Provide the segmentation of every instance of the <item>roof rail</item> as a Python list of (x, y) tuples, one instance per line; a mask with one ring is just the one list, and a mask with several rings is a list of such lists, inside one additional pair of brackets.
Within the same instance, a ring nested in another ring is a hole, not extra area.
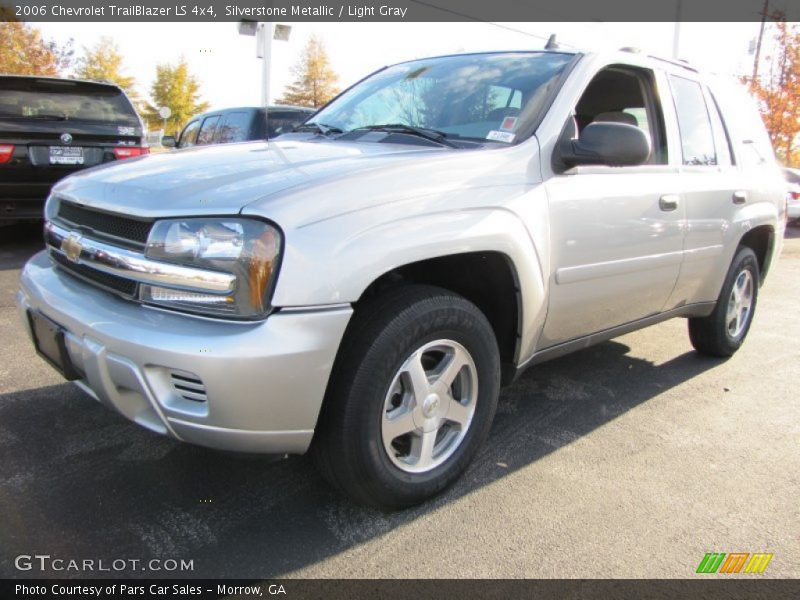
[(668, 58), (652, 55), (648, 55), (648, 58), (659, 61), (664, 62), (676, 66), (684, 68), (693, 72), (699, 72), (697, 68), (693, 67), (689, 62), (683, 59), (676, 59)]

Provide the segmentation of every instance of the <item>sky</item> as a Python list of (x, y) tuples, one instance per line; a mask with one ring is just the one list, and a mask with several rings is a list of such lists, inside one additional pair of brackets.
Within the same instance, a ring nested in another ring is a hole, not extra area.
[[(291, 70), (309, 37), (317, 33), (324, 41), (333, 67), (339, 75), (339, 86), (344, 88), (382, 66), (421, 57), (469, 51), (541, 49), (551, 32), (568, 48), (593, 49), (615, 49), (632, 45), (647, 52), (667, 57), (672, 56), (674, 23), (492, 23), (474, 22), (452, 23), (285, 23), (293, 27), (289, 41), (274, 41), (272, 48), (272, 99), (279, 97), (292, 78)], [(212, 109), (261, 104), (261, 59), (256, 57), (256, 38), (239, 35), (235, 23), (113, 23), (36, 23), (45, 36), (61, 42), (73, 39), (76, 50), (94, 45), (101, 36), (110, 36), (116, 41), (124, 57), (125, 74), (134, 76), (140, 93), (145, 98), (155, 75), (155, 64), (174, 62), (183, 56), (201, 83), (201, 93)], [(752, 71), (751, 41), (758, 35), (760, 23), (683, 23), (680, 27), (679, 57), (699, 67), (719, 73), (738, 75)]]

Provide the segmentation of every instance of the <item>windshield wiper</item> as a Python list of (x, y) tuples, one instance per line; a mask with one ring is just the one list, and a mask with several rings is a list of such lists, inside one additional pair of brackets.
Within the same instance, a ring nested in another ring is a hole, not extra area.
[(306, 131), (313, 130), (323, 135), (336, 134), (340, 134), (344, 132), (341, 129), (335, 126), (314, 122), (308, 122), (299, 125), (293, 128), (293, 132)]
[(447, 140), (448, 134), (444, 132), (433, 129), (416, 127), (400, 123), (372, 125), (355, 128), (350, 131), (357, 131), (361, 130), (372, 131), (379, 131), (393, 133), (393, 132), (413, 135), (444, 146), (452, 148), (457, 148), (459, 147)]

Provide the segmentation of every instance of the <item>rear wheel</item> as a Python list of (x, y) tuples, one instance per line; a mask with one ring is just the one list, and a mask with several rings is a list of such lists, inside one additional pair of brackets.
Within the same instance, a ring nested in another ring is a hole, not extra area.
[(322, 411), (312, 450), (320, 470), (333, 484), (359, 502), (385, 508), (400, 508), (417, 504), (447, 488), (464, 471), (488, 433), (496, 407), (500, 378), (499, 352), (492, 328), (481, 311), (466, 299), (442, 289), (425, 286), (405, 286), (360, 306), (345, 338)]
[(728, 357), (735, 353), (743, 342), (749, 330), (755, 310), (758, 293), (759, 271), (757, 257), (751, 248), (741, 247), (734, 258), (724, 283), (714, 311), (707, 317), (689, 319), (689, 332), (692, 345), (701, 354), (720, 357)]

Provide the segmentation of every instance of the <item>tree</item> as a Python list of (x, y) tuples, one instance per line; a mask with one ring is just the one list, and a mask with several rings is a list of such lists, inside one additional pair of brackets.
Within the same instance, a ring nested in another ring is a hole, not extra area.
[(25, 23), (12, 21), (0, 22), (0, 73), (6, 74), (23, 75), (57, 76), (62, 74), (70, 65), (73, 52), (71, 39), (65, 45), (60, 45), (53, 40), (45, 40), (39, 30)]
[(156, 77), (150, 92), (152, 103), (146, 104), (143, 117), (151, 128), (160, 128), (164, 123), (158, 112), (159, 108), (166, 106), (171, 109), (171, 116), (167, 121), (166, 130), (176, 134), (185, 123), (193, 116), (204, 111), (208, 108), (208, 103), (201, 101), (199, 92), (200, 84), (196, 77), (190, 73), (187, 62), (182, 58), (176, 65), (162, 64), (156, 66)]
[(138, 99), (135, 87), (135, 78), (122, 74), (122, 64), (123, 58), (116, 43), (109, 37), (103, 36), (93, 48), (83, 47), (83, 55), (78, 59), (74, 73), (75, 77), (84, 79), (109, 81), (118, 84), (135, 103)]
[(326, 103), (338, 93), (338, 89), (335, 85), (338, 79), (336, 72), (332, 68), (322, 39), (316, 35), (312, 35), (307, 43), (299, 60), (292, 70), (296, 80), (287, 87), (283, 97), (277, 103), (311, 107), (316, 108)]
[(781, 14), (773, 14), (775, 21), (774, 51), (764, 58), (767, 67), (759, 69), (761, 75), (755, 80), (749, 79), (750, 88), (759, 103), (764, 122), (777, 155), (781, 161), (788, 165), (800, 166), (800, 78), (800, 29), (785, 22)]

